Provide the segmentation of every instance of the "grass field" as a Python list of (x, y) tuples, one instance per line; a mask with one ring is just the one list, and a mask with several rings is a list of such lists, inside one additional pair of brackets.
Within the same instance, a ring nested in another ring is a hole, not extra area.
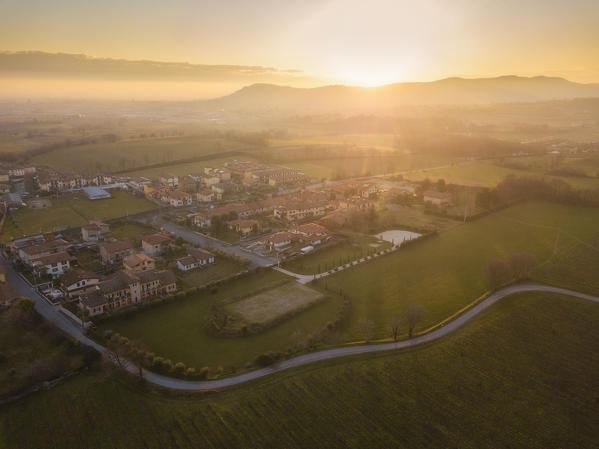
[(217, 394), (158, 394), (131, 381), (100, 373), (81, 375), (56, 388), (0, 409), (0, 448), (41, 449), (57, 447), (179, 449), (202, 447), (303, 448), (437, 448), (441, 447), (538, 449), (596, 447), (599, 441), (597, 382), (599, 375), (599, 304), (548, 294), (528, 294), (505, 298), (457, 332), (435, 343), (409, 350), (354, 357), (311, 365), (273, 376)]
[(369, 251), (376, 252), (390, 247), (391, 243), (380, 240), (376, 237), (364, 234), (348, 233), (346, 240), (328, 247), (317, 249), (310, 253), (285, 262), (283, 263), (283, 267), (294, 272), (304, 274), (314, 274), (330, 270), (332, 267), (336, 267), (367, 255)]
[(216, 255), (214, 264), (201, 268), (179, 273), (182, 288), (188, 288), (194, 286), (201, 286), (213, 281), (225, 278), (229, 276), (233, 275), (246, 269), (245, 265), (230, 258), (217, 256)]
[(392, 134), (386, 134), (382, 133), (378, 134), (335, 134), (316, 136), (309, 136), (290, 139), (271, 139), (268, 146), (275, 147), (281, 147), (305, 145), (349, 145), (387, 150), (394, 150), (395, 136)]
[(141, 240), (142, 236), (156, 232), (156, 231), (153, 227), (136, 222), (129, 221), (110, 225), (110, 231), (117, 240), (128, 240), (137, 248), (141, 248)]
[(226, 151), (230, 151), (248, 147), (248, 145), (223, 139), (203, 136), (184, 136), (182, 137), (170, 137), (141, 140), (125, 140), (112, 143), (99, 144), (65, 148), (45, 154), (34, 157), (31, 162), (36, 165), (46, 165), (60, 171), (71, 172), (76, 171), (107, 172), (142, 166)]
[(363, 316), (373, 320), (377, 326), (377, 337), (388, 337), (387, 322), (392, 315), (402, 315), (409, 303), (419, 303), (424, 309), (423, 319), (417, 328), (423, 329), (444, 319), (469, 303), (489, 288), (485, 274), (486, 263), (495, 258), (504, 258), (515, 252), (529, 252), (535, 254), (540, 263), (552, 256), (556, 234), (555, 225), (562, 229), (559, 241), (559, 251), (564, 252), (575, 246), (576, 242), (571, 236), (585, 240), (596, 234), (599, 220), (599, 209), (572, 207), (547, 203), (523, 203), (465, 225), (456, 227), (431, 239), (399, 251), (393, 254), (330, 276), (325, 278), (328, 286), (334, 290), (343, 289), (353, 300), (352, 318), (344, 331), (353, 339), (363, 339), (357, 323)]
[[(434, 181), (441, 178), (448, 183), (466, 185), (485, 187), (493, 187), (509, 175), (523, 176), (536, 175), (528, 171), (515, 169), (492, 164), (493, 163), (476, 162), (465, 164), (455, 165), (451, 167), (429, 170), (425, 170), (407, 174), (406, 178), (410, 180), (417, 181), (427, 178)], [(554, 179), (559, 179), (570, 184), (575, 188), (582, 189), (594, 189), (599, 187), (599, 179), (579, 177), (552, 176), (539, 174), (537, 175), (549, 180)]]
[(227, 370), (234, 366), (238, 371), (261, 354), (268, 351), (283, 351), (294, 344), (293, 333), (299, 331), (306, 336), (324, 327), (327, 322), (334, 318), (341, 305), (341, 299), (334, 295), (305, 311), (276, 326), (258, 334), (237, 338), (214, 337), (205, 331), (204, 321), (212, 305), (221, 300), (239, 296), (277, 284), (288, 277), (274, 270), (270, 270), (237, 281), (229, 282), (213, 294), (209, 292), (202, 293), (121, 318), (117, 318), (101, 324), (100, 330), (111, 329), (131, 338), (142, 340), (154, 352), (175, 362), (181, 361), (192, 367), (198, 369), (204, 366), (222, 366)]
[(599, 281), (596, 274), (599, 273), (599, 234), (595, 234), (592, 238), (546, 263), (540, 266), (533, 274), (534, 278), (542, 282), (570, 288), (575, 290), (587, 292), (592, 294), (599, 295)]
[[(111, 190), (111, 199), (91, 201), (82, 194), (67, 195), (59, 198), (52, 198), (52, 207), (44, 209), (37, 209), (23, 208), (11, 213), (7, 221), (2, 237), (3, 242), (15, 237), (67, 228), (81, 226), (94, 219), (105, 220), (116, 218), (130, 214), (134, 214), (154, 209), (157, 207), (154, 203), (144, 198), (139, 198), (122, 191)], [(11, 218), (17, 223), (18, 227), (14, 227)]]
[(438, 156), (418, 155), (386, 156), (382, 153), (374, 156), (350, 158), (319, 159), (293, 162), (284, 162), (283, 165), (295, 168), (310, 176), (317, 178), (338, 179), (401, 172), (423, 168), (441, 166), (452, 163), (450, 158)]
[(280, 317), (307, 308), (325, 297), (322, 293), (307, 286), (292, 281), (279, 286), (259, 293), (226, 306), (227, 309), (241, 317), (244, 322), (254, 324), (265, 325), (276, 320)]

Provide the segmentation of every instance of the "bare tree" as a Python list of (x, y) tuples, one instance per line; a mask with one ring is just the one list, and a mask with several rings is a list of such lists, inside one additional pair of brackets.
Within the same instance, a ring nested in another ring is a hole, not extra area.
[(404, 314), (404, 318), (406, 323), (408, 327), (409, 337), (410, 338), (412, 337), (415, 326), (421, 321), (423, 314), (423, 310), (422, 306), (416, 303), (412, 303), (408, 305), (408, 306)]
[(390, 330), (394, 341), (397, 341), (401, 324), (401, 319), (397, 316), (392, 316), (389, 321), (388, 325), (389, 329)]
[(527, 279), (532, 269), (537, 263), (537, 259), (533, 254), (525, 252), (520, 253), (516, 253), (511, 255), (509, 259), (509, 263), (514, 274), (517, 279)]
[(373, 321), (364, 317), (360, 319), (359, 324), (360, 329), (365, 338), (366, 343), (372, 339), (374, 333), (375, 325)]
[(118, 364), (119, 368), (123, 368), (122, 357), (125, 357), (126, 352), (126, 348), (122, 337), (118, 333), (114, 333), (109, 339), (106, 346), (108, 350), (110, 355)]
[(128, 341), (126, 345), (127, 350), (126, 354), (128, 358), (138, 369), (138, 374), (141, 380), (143, 380), (143, 366), (146, 360), (147, 349), (143, 343), (139, 341)]

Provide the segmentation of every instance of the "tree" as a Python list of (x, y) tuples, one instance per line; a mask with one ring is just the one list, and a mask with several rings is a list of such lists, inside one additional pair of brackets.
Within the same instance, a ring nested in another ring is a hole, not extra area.
[(401, 324), (401, 319), (397, 316), (392, 316), (389, 321), (388, 325), (392, 336), (394, 341), (397, 341)]
[(421, 320), (423, 315), (423, 310), (422, 306), (416, 303), (412, 303), (408, 305), (408, 306), (404, 314), (404, 319), (408, 327), (409, 334), (409, 338), (411, 338), (415, 327)]
[(366, 342), (370, 341), (372, 338), (374, 333), (375, 325), (373, 321), (368, 319), (366, 317), (362, 317), (359, 322), (359, 326), (361, 331), (364, 336)]
[(509, 261), (512, 271), (514, 275), (517, 279), (527, 279), (531, 270), (537, 263), (537, 259), (533, 254), (525, 252), (520, 253), (515, 253), (510, 256)]
[(512, 279), (513, 275), (512, 269), (510, 265), (506, 261), (498, 259), (490, 261), (487, 265), (486, 270), (487, 276), (489, 283), (492, 287), (496, 288), (508, 282)]
[(118, 363), (119, 368), (123, 368), (123, 366), (121, 358), (125, 356), (126, 350), (122, 337), (117, 333), (112, 335), (108, 341), (106, 346), (109, 352), (111, 357)]
[(143, 380), (143, 366), (145, 362), (146, 358), (147, 349), (143, 343), (139, 341), (132, 340), (128, 342), (125, 346), (127, 350), (126, 354), (129, 359), (138, 369), (138, 374), (141, 380)]
[(446, 190), (446, 183), (444, 179), (441, 178), (437, 180), (437, 190), (440, 192), (445, 192)]

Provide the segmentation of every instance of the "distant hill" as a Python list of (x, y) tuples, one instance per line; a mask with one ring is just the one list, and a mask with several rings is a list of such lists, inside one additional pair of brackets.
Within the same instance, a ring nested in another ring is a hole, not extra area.
[(431, 82), (409, 83), (398, 83), (368, 88), (336, 85), (313, 88), (299, 88), (269, 84), (256, 84), (246, 87), (215, 101), (224, 107), (246, 109), (260, 109), (339, 110), (391, 108), (396, 106), (422, 104), (476, 104), (542, 101), (583, 97), (599, 97), (599, 84), (583, 84), (572, 82), (562, 78), (540, 76), (536, 77), (500, 76), (502, 77), (469, 79), (459, 78), (449, 78)]

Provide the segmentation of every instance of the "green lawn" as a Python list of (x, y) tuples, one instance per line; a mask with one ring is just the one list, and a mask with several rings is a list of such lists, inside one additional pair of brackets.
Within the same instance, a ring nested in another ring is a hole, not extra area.
[(76, 171), (93, 172), (104, 171), (108, 172), (147, 165), (200, 156), (207, 154), (236, 150), (249, 147), (248, 145), (237, 142), (219, 138), (203, 136), (183, 136), (147, 139), (124, 140), (113, 143), (106, 143), (65, 148), (45, 154), (34, 157), (31, 162), (36, 165), (46, 165), (61, 171), (72, 172)]
[(81, 249), (76, 251), (75, 255), (78, 265), (83, 269), (95, 272), (102, 270), (103, 266), (101, 262), (101, 258), (98, 250), (86, 248), (87, 249)]
[(594, 189), (599, 187), (599, 179), (595, 178), (552, 176), (544, 175), (531, 171), (515, 169), (501, 166), (490, 163), (479, 162), (457, 165), (445, 168), (419, 171), (405, 175), (408, 180), (418, 181), (427, 178), (434, 181), (440, 178), (444, 179), (447, 183), (485, 187), (492, 187), (496, 185), (507, 176), (512, 174), (517, 176), (530, 175), (537, 175), (549, 180), (554, 179), (559, 179), (568, 183), (573, 187), (579, 189)]
[(276, 326), (258, 334), (237, 338), (215, 337), (205, 332), (204, 321), (212, 305), (221, 300), (241, 296), (279, 283), (288, 277), (273, 270), (263, 272), (219, 287), (215, 295), (210, 292), (201, 293), (122, 318), (116, 318), (101, 324), (100, 330), (111, 329), (133, 339), (140, 339), (156, 354), (170, 359), (175, 363), (181, 361), (187, 365), (199, 369), (204, 366), (222, 366), (229, 372), (230, 368), (243, 369), (247, 362), (251, 362), (259, 355), (268, 351), (284, 351), (294, 344), (293, 333), (299, 330), (305, 337), (324, 327), (327, 322), (332, 320), (341, 306), (341, 300), (334, 295), (305, 311)]
[(457, 332), (437, 342), (408, 350), (334, 360), (288, 371), (217, 394), (160, 394), (132, 381), (99, 373), (81, 375), (55, 388), (0, 409), (0, 447), (27, 449), (55, 448), (59, 447), (177, 449), (204, 447), (219, 448), (247, 447), (258, 448), (437, 448), (441, 447), (538, 449), (598, 447), (599, 437), (597, 382), (599, 375), (599, 305), (588, 301), (545, 294), (528, 294), (505, 298)]
[(217, 256), (215, 258), (215, 263), (208, 266), (188, 271), (189, 272), (180, 272), (179, 275), (181, 282), (182, 280), (181, 287), (185, 289), (194, 286), (201, 286), (213, 281), (225, 278), (245, 270), (247, 266), (230, 258)]
[(391, 243), (380, 240), (370, 235), (347, 233), (347, 239), (339, 243), (321, 249), (316, 247), (315, 251), (308, 254), (283, 263), (283, 267), (297, 273), (306, 274), (312, 274), (325, 271), (337, 266), (348, 263), (353, 260), (357, 260), (368, 255), (369, 252), (376, 252), (390, 247)]
[[(12, 238), (43, 232), (49, 232), (62, 229), (81, 226), (94, 219), (107, 220), (154, 209), (157, 207), (154, 203), (144, 198), (140, 198), (122, 191), (114, 190), (110, 192), (113, 198), (91, 201), (83, 194), (66, 195), (58, 198), (52, 198), (52, 207), (44, 209), (37, 209), (23, 208), (11, 213), (7, 221), (7, 225), (3, 233), (2, 240), (6, 241)], [(11, 220), (15, 221), (18, 227), (12, 225)]]
[(153, 227), (136, 222), (129, 221), (123, 222), (110, 225), (110, 231), (117, 240), (128, 240), (137, 248), (141, 248), (141, 239), (143, 235), (150, 234), (157, 231)]
[(364, 339), (357, 324), (363, 316), (375, 321), (378, 337), (388, 337), (387, 322), (392, 315), (402, 315), (409, 303), (420, 303), (425, 311), (418, 328), (423, 329), (442, 320), (468, 304), (488, 289), (484, 268), (490, 259), (505, 258), (515, 252), (532, 252), (541, 263), (552, 255), (557, 231), (546, 226), (559, 226), (562, 230), (559, 241), (559, 251), (567, 251), (577, 243), (571, 236), (584, 239), (596, 234), (599, 221), (599, 209), (572, 207), (547, 203), (526, 203), (517, 205), (463, 226), (455, 227), (431, 239), (375, 260), (341, 272), (325, 278), (328, 286), (334, 290), (341, 289), (353, 299), (352, 319), (345, 330), (353, 339)]

